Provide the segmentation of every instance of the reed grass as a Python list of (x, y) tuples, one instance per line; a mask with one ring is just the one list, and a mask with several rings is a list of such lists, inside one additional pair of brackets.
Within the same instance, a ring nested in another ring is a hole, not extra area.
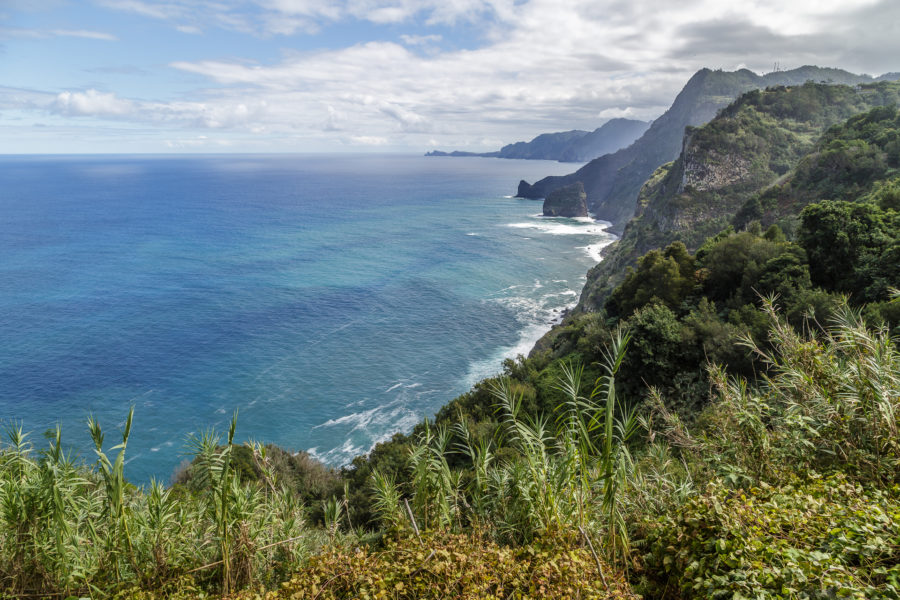
[(325, 542), (322, 532), (306, 525), (305, 510), (293, 493), (277, 486), (272, 479), (242, 485), (230, 462), (237, 419), (235, 414), (223, 445), (221, 437), (210, 430), (191, 440), (189, 447), (195, 459), (196, 489), (168, 488), (156, 480), (141, 488), (126, 480), (126, 454), (135, 416), (132, 408), (126, 418), (119, 444), (105, 449), (105, 433), (93, 417), (88, 422), (96, 460), (89, 464), (79, 463), (64, 451), (60, 429), (51, 432), (46, 447), (37, 450), (20, 423), (6, 426), (6, 441), (0, 450), (0, 596), (48, 595), (106, 597), (131, 589), (189, 589), (225, 592), (250, 585), (272, 584), (300, 566), (309, 554)]
[[(409, 455), (410, 483), (404, 490), (411, 496), (414, 518), (424, 530), (466, 531), (472, 529), (490, 534), (499, 542), (526, 544), (543, 537), (577, 537), (582, 530), (602, 536), (607, 559), (614, 561), (624, 558), (629, 549), (629, 540), (620, 500), (629, 482), (629, 470), (633, 465), (628, 445), (638, 423), (617, 396), (615, 379), (630, 338), (624, 330), (617, 334), (602, 366), (604, 373), (586, 393), (581, 366), (565, 363), (558, 387), (567, 400), (557, 408), (557, 420), (550, 415), (526, 415), (523, 410), (523, 391), (506, 377), (495, 381), (492, 390), (500, 420), (499, 436), (492, 440), (474, 440), (464, 419), (451, 428), (426, 423)], [(386, 528), (397, 528), (403, 521), (400, 508), (401, 490), (394, 480), (376, 471), (373, 478), (373, 503)], [(469, 460), (466, 470), (449, 467), (452, 454), (462, 454)], [(505, 459), (497, 460), (497, 452), (502, 449)]]

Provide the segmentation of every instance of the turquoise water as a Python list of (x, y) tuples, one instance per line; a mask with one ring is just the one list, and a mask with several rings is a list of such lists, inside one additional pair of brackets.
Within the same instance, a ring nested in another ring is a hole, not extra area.
[(93, 157), (0, 157), (0, 420), (21, 421), (39, 446), (41, 432), (61, 422), (66, 444), (92, 460), (85, 422), (90, 413), (99, 419), (112, 446), (130, 405), (135, 406), (134, 432), (129, 444), (127, 476), (136, 481), (168, 477), (183, 459), (185, 437), (208, 427), (225, 428), (233, 410), (240, 409), (237, 438), (272, 442), (294, 449), (308, 449), (330, 464), (342, 464), (395, 432), (405, 430), (484, 377), (497, 372), (504, 357), (526, 352), (564, 308), (573, 304), (600, 247), (612, 239), (597, 222), (539, 217), (540, 203), (508, 197), (519, 181), (572, 171), (572, 166), (549, 162), (397, 156), (299, 156)]

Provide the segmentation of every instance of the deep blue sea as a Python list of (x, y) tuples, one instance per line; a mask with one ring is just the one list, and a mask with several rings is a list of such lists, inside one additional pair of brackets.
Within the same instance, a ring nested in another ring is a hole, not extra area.
[(184, 458), (186, 436), (210, 427), (225, 430), (233, 410), (239, 409), (237, 439), (273, 442), (294, 449), (307, 449), (329, 464), (341, 464), (397, 431), (404, 431), (485, 376), (498, 372), (503, 358), (526, 352), (561, 311), (575, 303), (588, 268), (596, 263), (599, 248), (613, 239), (598, 222), (540, 217), (540, 202), (511, 198), (519, 181), (573, 171), (572, 165), (538, 161), (408, 156), (278, 156), (128, 157), (0, 157), (0, 421), (23, 422), (37, 448), (46, 446), (41, 433), (61, 422), (64, 444), (86, 460), (94, 460), (85, 423), (92, 413), (105, 429), (107, 447), (117, 443), (129, 405), (136, 408), (125, 476), (140, 483), (156, 477), (165, 481)]

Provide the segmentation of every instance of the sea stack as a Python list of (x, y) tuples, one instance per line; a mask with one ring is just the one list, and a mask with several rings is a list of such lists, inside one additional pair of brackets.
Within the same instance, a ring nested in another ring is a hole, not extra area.
[(587, 198), (582, 182), (579, 181), (569, 185), (558, 189), (550, 193), (545, 199), (543, 205), (543, 215), (557, 217), (585, 217), (589, 216), (586, 202)]

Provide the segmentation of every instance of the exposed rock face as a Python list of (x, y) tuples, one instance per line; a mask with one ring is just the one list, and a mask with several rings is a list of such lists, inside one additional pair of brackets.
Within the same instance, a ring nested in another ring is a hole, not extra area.
[(531, 187), (529, 183), (524, 180), (520, 180), (518, 187), (518, 192), (516, 197), (526, 197), (523, 193)]
[(586, 202), (587, 198), (583, 185), (580, 181), (556, 190), (547, 196), (543, 204), (543, 215), (557, 217), (585, 217), (589, 216)]
[(714, 149), (707, 151), (704, 155), (688, 144), (683, 155), (683, 171), (681, 184), (679, 192), (692, 187), (695, 191), (704, 191), (713, 190), (740, 183), (750, 177), (751, 169), (751, 158), (736, 154), (720, 152)]

